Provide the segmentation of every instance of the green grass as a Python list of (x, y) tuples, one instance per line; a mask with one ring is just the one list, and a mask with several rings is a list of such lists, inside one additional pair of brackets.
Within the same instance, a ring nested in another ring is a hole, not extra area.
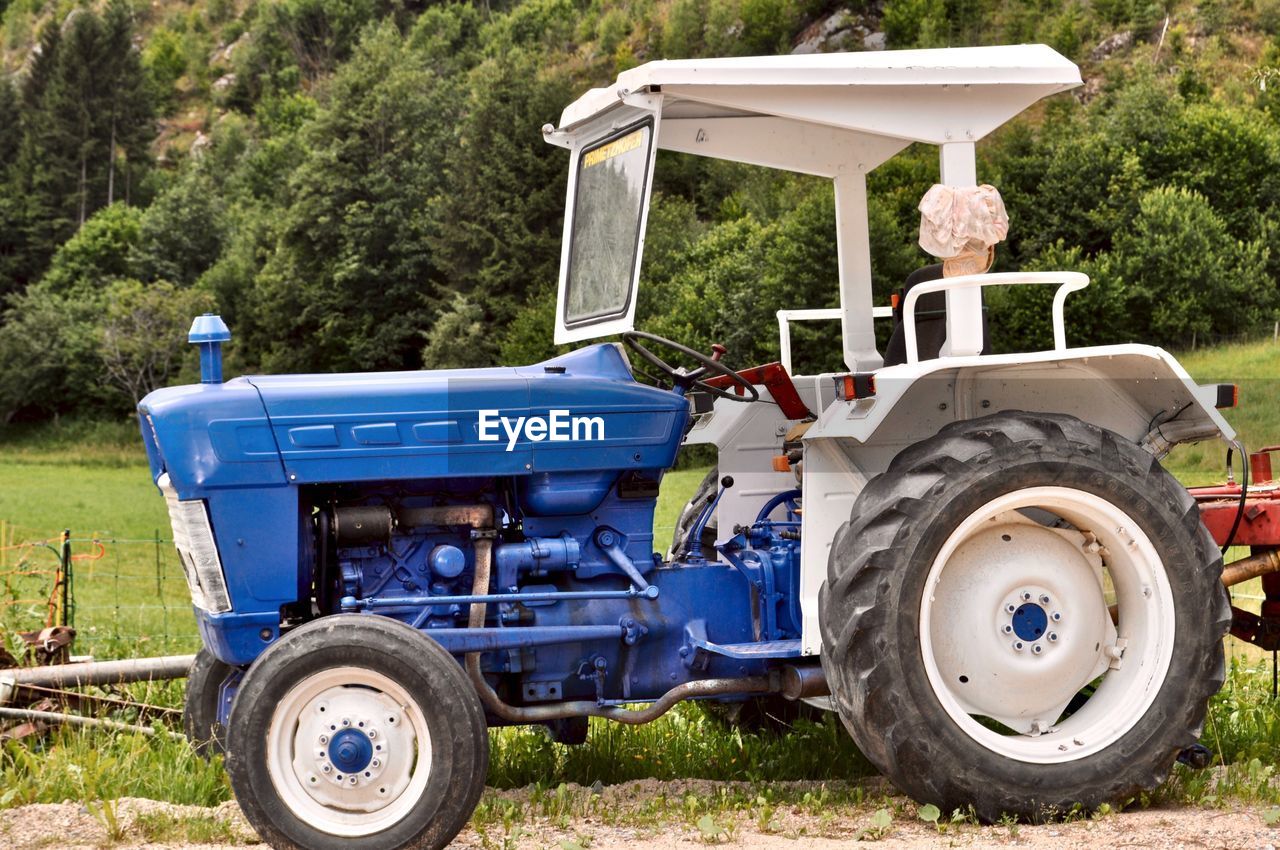
[(587, 743), (576, 748), (553, 744), (540, 728), (512, 728), (493, 731), (489, 785), (506, 788), (548, 783), (607, 784), (646, 778), (668, 779), (693, 778), (755, 782), (767, 781), (852, 779), (876, 774), (833, 714), (824, 716), (817, 722), (797, 721), (785, 735), (768, 732), (753, 733), (731, 730), (708, 718), (698, 706), (686, 703), (659, 720), (643, 726), (629, 726), (593, 718)]
[[(1237, 431), (1251, 451), (1267, 446), (1280, 444), (1280, 346), (1270, 340), (1181, 353), (1177, 358), (1192, 376), (1200, 383), (1220, 382), (1237, 384), (1240, 389), (1240, 404), (1238, 408), (1223, 411), (1225, 418)], [(1225, 446), (1218, 442), (1176, 447), (1165, 464), (1189, 486), (1201, 485), (1223, 480), (1225, 476)], [(1276, 457), (1277, 472), (1280, 472), (1280, 457)], [(1237, 458), (1236, 471), (1239, 476), (1240, 462)]]

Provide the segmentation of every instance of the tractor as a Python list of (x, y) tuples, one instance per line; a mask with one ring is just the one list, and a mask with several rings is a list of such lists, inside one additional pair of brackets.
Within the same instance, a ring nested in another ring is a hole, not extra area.
[[(528, 367), (222, 378), (221, 347), (231, 336), (217, 315), (197, 317), (189, 339), (200, 348), (201, 384), (155, 390), (139, 404), (140, 423), (154, 481), (166, 500), (204, 646), (187, 681), (187, 731), (200, 747), (222, 750), (235, 796), (255, 830), (275, 848), (444, 848), (466, 824), (485, 785), (489, 726), (538, 725), (563, 744), (583, 742), (590, 717), (639, 725), (690, 699), (769, 716), (799, 707), (834, 710), (869, 761), (918, 802), (1035, 820), (1128, 797), (1156, 785), (1199, 736), (1208, 700), (1224, 680), (1223, 637), (1231, 621), (1219, 553), (1191, 496), (1159, 462), (1176, 444), (1235, 437), (1221, 413), (1230, 385), (1198, 386), (1168, 352), (1141, 344), (1069, 347), (1063, 302), (1089, 282), (1080, 272), (988, 273), (990, 240), (911, 277), (896, 307), (873, 304), (866, 175), (913, 143), (938, 147), (941, 192), (962, 207), (980, 195), (974, 145), (1035, 102), (1081, 84), (1078, 67), (1045, 45), (651, 62), (581, 96), (542, 132), (570, 158), (554, 335), (557, 345), (610, 338)], [(648, 208), (658, 149), (825, 177), (835, 193), (839, 308), (780, 311), (779, 362), (732, 368), (722, 346), (706, 353), (634, 328)], [(984, 287), (1053, 286), (1051, 350), (989, 354)], [(654, 541), (655, 499), (683, 444), (714, 447), (718, 466), (683, 513), (673, 542)], [(807, 376), (792, 372), (791, 325), (814, 319), (840, 323), (842, 369)], [(893, 321), (883, 355), (874, 322)]]

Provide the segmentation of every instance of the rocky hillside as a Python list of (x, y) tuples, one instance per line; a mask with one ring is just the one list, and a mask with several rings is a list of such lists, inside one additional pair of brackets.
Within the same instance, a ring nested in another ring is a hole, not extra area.
[[(172, 380), (190, 365), (179, 339), (190, 312), (217, 307), (233, 326), (233, 367), (266, 371), (461, 366), (532, 359), (550, 353), (550, 294), (558, 264), (565, 161), (538, 130), (578, 93), (648, 59), (1029, 42), (1046, 42), (1081, 64), (1088, 85), (1038, 108), (980, 145), (983, 177), (1001, 187), (1014, 221), (1000, 267), (1070, 266), (1090, 271), (1097, 284), (1072, 307), (1079, 341), (1137, 338), (1179, 346), (1191, 338), (1242, 333), (1276, 315), (1280, 270), (1280, 0), (853, 0), (520, 0), (468, 3), (400, 0), (0, 0), (0, 296), (0, 418), (37, 418), (73, 411), (124, 412), (147, 386)], [(835, 302), (831, 189), (820, 181), (664, 154), (644, 270), (642, 326), (695, 345), (725, 340), (743, 361), (771, 356), (769, 317), (778, 306)], [(915, 245), (916, 203), (937, 174), (933, 154), (912, 149), (871, 175), (876, 287), (884, 296), (925, 259)], [(1039, 293), (1005, 295), (998, 346), (1039, 345), (1044, 331)], [(796, 350), (821, 362), (830, 346), (801, 335)]]

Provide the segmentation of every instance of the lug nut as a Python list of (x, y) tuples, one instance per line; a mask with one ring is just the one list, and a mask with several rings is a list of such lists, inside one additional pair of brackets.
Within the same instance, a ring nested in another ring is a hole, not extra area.
[(1013, 614), (1016, 610), (1016, 606), (1012, 603), (1008, 603), (1005, 607), (1006, 612)]
[(1008, 634), (1012, 634), (1013, 628), (1011, 625), (1005, 624), (1002, 629), (1003, 633)]
[(1039, 598), (1040, 603), (1043, 605), (1048, 605), (1050, 601), (1050, 597), (1046, 594), (1042, 594)]
[(349, 719), (345, 718), (341, 721), (342, 726), (347, 727), (351, 726), (351, 722)]
[(371, 759), (371, 767), (376, 768), (380, 767), (381, 763), (379, 759)]
[(1017, 651), (1021, 651), (1024, 647), (1024, 643), (1021, 641), (1015, 641), (1013, 644), (1013, 648)]
[(1030, 592), (1024, 591), (1021, 597), (1024, 601), (1028, 601), (1031, 599), (1032, 595)]
[(1041, 654), (1043, 651), (1043, 647), (1039, 644), (1033, 644), (1032, 649), (1033, 653), (1037, 654)]
[(367, 734), (370, 739), (376, 739), (377, 735), (377, 730), (372, 728), (368, 730)]
[(319, 737), (319, 742), (323, 745), (328, 743), (329, 739), (327, 735), (321, 734)]
[(1047, 637), (1050, 642), (1055, 642), (1058, 640), (1058, 636), (1056, 632), (1049, 632)]
[(332, 769), (330, 765), (324, 764), (321, 768), (322, 772), (326, 774), (330, 773)]
[(1056, 622), (1062, 620), (1062, 616), (1060, 612), (1056, 611), (1052, 613), (1051, 618)]

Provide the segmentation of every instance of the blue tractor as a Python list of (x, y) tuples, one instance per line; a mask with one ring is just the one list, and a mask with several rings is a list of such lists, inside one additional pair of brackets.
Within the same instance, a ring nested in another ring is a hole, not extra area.
[[(920, 802), (1033, 818), (1150, 789), (1199, 734), (1207, 700), (1221, 682), (1227, 612), (1219, 556), (1189, 496), (1158, 462), (1178, 442), (1234, 437), (1215, 405), (1224, 393), (1194, 384), (1170, 354), (1144, 345), (1068, 348), (1061, 303), (1088, 280), (1072, 272), (986, 274), (993, 239), (980, 229), (934, 230), (931, 245), (956, 236), (954, 255), (914, 276), (895, 308), (872, 306), (865, 174), (915, 141), (940, 147), (940, 196), (999, 223), (998, 194), (976, 185), (975, 142), (1038, 99), (1080, 84), (1078, 69), (1048, 47), (1015, 47), (648, 63), (579, 98), (544, 135), (572, 157), (555, 334), (562, 344), (622, 334), (533, 366), (427, 372), (222, 378), (220, 347), (230, 335), (216, 315), (197, 318), (190, 339), (201, 347), (202, 383), (153, 391), (139, 408), (152, 475), (167, 502), (204, 645), (188, 680), (187, 725), (194, 742), (223, 748), (234, 792), (251, 824), (276, 848), (442, 848), (466, 825), (486, 779), (489, 725), (540, 725), (565, 744), (583, 741), (589, 717), (644, 724), (688, 699), (781, 714), (802, 703), (835, 711), (870, 760)], [(744, 368), (633, 328), (655, 154), (659, 148), (829, 177), (836, 196), (839, 308), (779, 312), (780, 362)], [(1055, 285), (1053, 350), (1018, 354), (986, 354), (983, 286)], [(672, 542), (654, 540), (654, 508), (663, 477), (685, 444), (714, 445), (719, 465), (684, 511)], [(838, 320), (845, 370), (797, 376), (790, 360), (790, 322)], [(886, 356), (877, 351), (874, 319), (894, 320)]]

